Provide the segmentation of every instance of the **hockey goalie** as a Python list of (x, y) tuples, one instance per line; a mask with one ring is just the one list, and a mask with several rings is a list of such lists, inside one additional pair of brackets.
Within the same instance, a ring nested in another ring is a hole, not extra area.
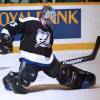
[(13, 47), (12, 44), (14, 40), (16, 34), (21, 34), (22, 36), (21, 40), (20, 41), (20, 50), (21, 58), (19, 59), (20, 63), (19, 72), (10, 72), (3, 78), (3, 82), (5, 89), (12, 91), (16, 93), (20, 93), (22, 94), (27, 93), (26, 86), (27, 88), (30, 84), (30, 83), (35, 81), (38, 75), (38, 71), (42, 71), (49, 76), (58, 80), (59, 84), (69, 87), (70, 87), (73, 89), (84, 89), (92, 87), (94, 85), (95, 85), (96, 78), (94, 74), (90, 72), (82, 70), (76, 67), (75, 67), (71, 64), (65, 64), (58, 61), (52, 51), (53, 39), (53, 33), (51, 27), (53, 19), (56, 17), (56, 12), (53, 7), (49, 6), (44, 6), (39, 17), (40, 18), (28, 17), (24, 18), (20, 18), (14, 22), (11, 22), (5, 26), (2, 30), (0, 34), (0, 54), (6, 54), (12, 52)]

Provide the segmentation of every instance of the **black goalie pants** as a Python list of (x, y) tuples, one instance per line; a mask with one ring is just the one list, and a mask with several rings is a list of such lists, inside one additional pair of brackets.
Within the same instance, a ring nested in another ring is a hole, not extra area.
[(61, 64), (60, 64), (56, 58), (54, 58), (53, 62), (47, 67), (42, 67), (36, 66), (32, 64), (28, 64), (23, 61), (21, 63), (19, 71), (19, 75), (21, 80), (21, 83), (25, 86), (27, 86), (31, 83), (29, 82), (34, 82), (36, 79), (38, 75), (38, 72), (41, 71), (42, 71), (49, 76), (55, 78), (57, 78), (59, 73), (60, 67)]

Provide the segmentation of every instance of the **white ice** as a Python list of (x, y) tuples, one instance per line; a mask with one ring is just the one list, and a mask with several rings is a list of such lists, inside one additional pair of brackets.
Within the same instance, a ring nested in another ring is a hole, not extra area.
[[(0, 100), (100, 100), (100, 88), (88, 89), (72, 90), (49, 90), (38, 92), (26, 94), (24, 95), (20, 94), (16, 94), (10, 91), (6, 91), (2, 83), (2, 79), (8, 72), (12, 70), (13, 71), (18, 71), (19, 65), (19, 60), (18, 60), (20, 56), (20, 54), (9, 54), (5, 55), (0, 55), (0, 68), (3, 67), (9, 67), (8, 69), (4, 69), (0, 70)], [(78, 64), (75, 64), (75, 66), (81, 68), (81, 69), (89, 71), (95, 73), (97, 79), (96, 84), (100, 84), (100, 75), (99, 77), (100, 73), (100, 50), (95, 60)], [(69, 59), (71, 58), (75, 58), (81, 56), (87, 55), (91, 53), (91, 50), (87, 51), (70, 51), (54, 52), (54, 53), (59, 60)], [(56, 80), (56, 79), (51, 78), (46, 75), (42, 72), (39, 72), (39, 74), (36, 81), (33, 83), (31, 84), (37, 84), (52, 83), (50, 84), (55, 83), (59, 83)]]

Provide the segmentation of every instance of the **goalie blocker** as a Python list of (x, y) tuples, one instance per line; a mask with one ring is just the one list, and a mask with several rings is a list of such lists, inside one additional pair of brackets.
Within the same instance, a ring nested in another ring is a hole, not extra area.
[[(84, 89), (89, 88), (95, 85), (96, 79), (95, 75), (92, 73), (85, 71), (82, 70), (71, 65), (68, 65), (59, 63), (55, 60), (53, 64), (52, 63), (50, 67), (49, 65), (49, 68), (42, 70), (44, 69), (35, 69), (34, 71), (34, 67), (31, 65), (24, 64), (24, 70), (20, 68), (20, 69), (19, 73), (10, 72), (10, 73), (3, 78), (3, 82), (6, 89), (8, 90), (15, 91), (13, 92), (23, 94), (28, 93), (27, 91), (27, 87), (29, 86), (31, 82), (35, 81), (35, 80), (37, 76), (38, 71), (43, 71), (49, 76), (57, 79), (60, 84), (65, 86), (70, 87), (73, 89)], [(23, 65), (22, 63), (20, 67), (22, 67)], [(26, 72), (27, 70), (27, 74)]]

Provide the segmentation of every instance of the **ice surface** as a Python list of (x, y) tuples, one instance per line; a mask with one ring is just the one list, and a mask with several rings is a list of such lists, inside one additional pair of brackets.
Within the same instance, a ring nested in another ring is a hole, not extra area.
[[(19, 60), (18, 60), (20, 56), (20, 54), (9, 54), (5, 55), (0, 55), (0, 68), (9, 67), (8, 69), (4, 69), (0, 70), (0, 100), (100, 100), (100, 88), (90, 89), (74, 90), (49, 90), (38, 92), (23, 95), (19, 94), (16, 94), (10, 91), (6, 91), (4, 88), (3, 84), (2, 83), (2, 79), (8, 72), (12, 70), (14, 71), (18, 71), (19, 65)], [(100, 52), (99, 52), (95, 60), (87, 62), (82, 63), (80, 64), (76, 64), (75, 66), (85, 70), (90, 71), (96, 74), (97, 79), (96, 83), (99, 84), (100, 82)], [(60, 60), (68, 59), (77, 57), (86, 55), (91, 53), (91, 51), (64, 51), (62, 52), (54, 52), (57, 58)], [(39, 74), (36, 81), (33, 83), (31, 84), (35, 84), (50, 83), (59, 83), (56, 80), (56, 79), (51, 78), (46, 75), (42, 72), (39, 72)]]

